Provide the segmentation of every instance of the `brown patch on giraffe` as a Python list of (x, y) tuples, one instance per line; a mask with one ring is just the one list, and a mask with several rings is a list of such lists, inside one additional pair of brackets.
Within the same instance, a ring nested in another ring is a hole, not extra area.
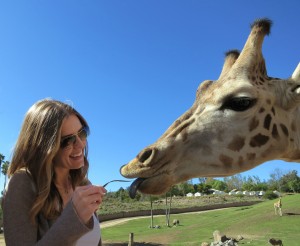
[(192, 119), (191, 121), (186, 124), (187, 125), (180, 127), (182, 128), (181, 132), (182, 136), (182, 141), (185, 142), (187, 141), (188, 137), (188, 132), (187, 130), (189, 125), (191, 125), (195, 120), (196, 119)]
[(292, 131), (296, 131), (297, 130), (296, 127), (295, 122), (292, 122), (291, 127)]
[(275, 110), (273, 106), (271, 110), (274, 116), (276, 115), (275, 112)]
[(264, 121), (264, 128), (268, 130), (270, 129), (270, 126), (272, 118), (270, 115), (271, 114), (267, 114)]
[(261, 157), (264, 158), (268, 157), (270, 154), (271, 153), (272, 153), (274, 149), (273, 145), (270, 145), (262, 154), (261, 152)]
[(264, 78), (265, 77), (260, 76), (259, 78), (262, 83), (265, 81)]
[(253, 160), (254, 160), (256, 156), (256, 154), (254, 153), (247, 153), (247, 160), (250, 160), (248, 161)]
[(272, 133), (272, 137), (278, 140), (279, 139), (279, 135), (278, 131), (277, 126), (275, 123), (273, 126)]
[(266, 103), (270, 105), (271, 104), (271, 100), (269, 98), (268, 100), (267, 98)]
[(280, 124), (280, 126), (283, 132), (287, 137), (289, 134), (288, 130), (286, 126), (282, 124)]
[(300, 158), (300, 153), (298, 152), (294, 153), (289, 157), (294, 160), (299, 160)]
[(260, 108), (259, 113), (262, 113), (266, 110), (264, 108)]
[(261, 134), (260, 133), (251, 138), (250, 142), (250, 146), (253, 147), (259, 147), (264, 145), (269, 141), (269, 137)]
[(244, 160), (242, 156), (239, 156), (238, 160), (238, 164), (240, 168), (244, 163)]
[(249, 125), (249, 130), (250, 132), (257, 128), (259, 124), (259, 121), (255, 116), (250, 120)]
[(245, 138), (240, 136), (236, 136), (229, 144), (228, 147), (228, 149), (235, 151), (240, 151), (243, 147), (245, 144)]
[(233, 158), (230, 157), (222, 154), (220, 154), (219, 159), (222, 163), (224, 166), (228, 167), (232, 167), (233, 162)]

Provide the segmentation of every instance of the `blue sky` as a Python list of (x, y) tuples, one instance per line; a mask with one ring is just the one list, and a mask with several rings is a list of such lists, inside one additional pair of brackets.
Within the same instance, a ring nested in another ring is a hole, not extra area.
[[(194, 100), (196, 90), (200, 82), (207, 79), (217, 79), (222, 67), (225, 52), (231, 49), (242, 49), (250, 30), (250, 25), (256, 18), (267, 17), (274, 21), (270, 36), (265, 39), (263, 50), (267, 65), (268, 75), (275, 77), (286, 78), (290, 76), (300, 60), (299, 42), (300, 4), (299, 0), (280, 1), (260, 0), (244, 1), (164, 0), (160, 1), (132, 0), (86, 1), (72, 0), (64, 1), (29, 0), (25, 1), (0, 1), (0, 125), (0, 152), (9, 160), (25, 113), (32, 104), (38, 100), (48, 97), (64, 101), (70, 101), (87, 119), (91, 128), (91, 135), (89, 141), (90, 179), (95, 184), (102, 184), (111, 179), (120, 179), (119, 168), (136, 156), (141, 149), (155, 141), (167, 128), (171, 123), (191, 106)], [(272, 161), (242, 174), (245, 175), (257, 175), (262, 179), (267, 179), (276, 167), (284, 171), (295, 170), (300, 174), (300, 165), (295, 163), (287, 163), (280, 161)], [(113, 191), (128, 184), (111, 184), (107, 189)], [(0, 176), (0, 188), (3, 181), (3, 176)]]

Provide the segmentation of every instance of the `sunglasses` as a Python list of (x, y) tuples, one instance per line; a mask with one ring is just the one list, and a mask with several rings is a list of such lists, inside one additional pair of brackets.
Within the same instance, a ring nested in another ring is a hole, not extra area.
[(61, 148), (65, 148), (76, 143), (77, 137), (78, 136), (82, 142), (86, 140), (88, 135), (89, 135), (89, 127), (85, 126), (78, 131), (78, 132), (74, 134), (62, 137), (61, 140), (60, 146)]

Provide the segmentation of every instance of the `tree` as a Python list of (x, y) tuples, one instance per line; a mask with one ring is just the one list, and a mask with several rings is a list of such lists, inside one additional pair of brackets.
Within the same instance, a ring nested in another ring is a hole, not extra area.
[(10, 162), (8, 161), (4, 161), (1, 168), (1, 173), (3, 174), (5, 179), (4, 180), (4, 185), (3, 190), (5, 190), (7, 179), (7, 174), (8, 168), (10, 164)]
[(270, 180), (268, 182), (270, 191), (271, 190), (276, 190), (281, 191), (281, 187), (280, 180), (283, 176), (283, 171), (281, 169), (277, 168), (276, 168), (273, 173), (270, 174)]
[(248, 178), (245, 178), (243, 182), (242, 189), (248, 191), (264, 191), (268, 190), (268, 184), (267, 186), (266, 182), (262, 182), (258, 176), (248, 176)]
[(206, 179), (208, 178), (201, 177), (199, 179), (198, 177), (199, 183), (206, 183)]
[[(0, 153), (0, 169), (3, 169), (1, 168), (2, 166), (3, 161), (4, 163), (5, 156), (4, 155)], [(1, 172), (0, 174), (1, 176)]]
[(151, 217), (150, 228), (154, 228), (153, 219), (153, 201), (158, 200), (158, 197), (157, 196), (153, 196), (149, 195), (150, 199), (150, 207)]
[(151, 215), (150, 228), (154, 228), (153, 223), (153, 200), (151, 194), (150, 196), (150, 203)]
[(5, 157), (4, 155), (0, 153), (0, 169), (2, 165), (2, 162), (4, 161)]
[[(172, 198), (172, 194), (173, 193), (169, 192), (165, 194), (165, 198), (166, 212), (166, 224), (169, 228), (170, 224), (170, 214), (171, 210)], [(168, 195), (170, 195), (169, 206), (168, 203)]]
[(5, 156), (4, 155), (0, 153), (0, 165), (1, 165), (5, 158)]
[(177, 185), (178, 189), (179, 190), (181, 195), (183, 196), (187, 196), (185, 195), (191, 192), (193, 193), (194, 191), (194, 187), (192, 183), (192, 181), (188, 181), (181, 183)]
[(241, 190), (242, 188), (242, 187), (244, 180), (241, 174), (237, 174), (229, 177), (225, 177), (224, 180), (224, 182), (227, 184), (228, 188), (228, 190), (232, 190), (234, 189)]
[(281, 191), (286, 192), (300, 192), (300, 179), (298, 175), (296, 170), (294, 170), (282, 176), (280, 180), (279, 179), (280, 188), (281, 186)]
[(208, 183), (206, 184), (211, 185), (212, 188), (216, 190), (224, 191), (227, 190), (227, 184), (223, 181), (215, 179), (213, 179)]

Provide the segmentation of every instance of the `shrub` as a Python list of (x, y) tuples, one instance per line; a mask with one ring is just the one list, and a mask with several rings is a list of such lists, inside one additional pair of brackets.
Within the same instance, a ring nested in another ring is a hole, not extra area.
[(266, 191), (266, 192), (263, 196), (263, 198), (271, 200), (278, 198), (278, 195), (274, 193), (272, 192), (274, 191)]

